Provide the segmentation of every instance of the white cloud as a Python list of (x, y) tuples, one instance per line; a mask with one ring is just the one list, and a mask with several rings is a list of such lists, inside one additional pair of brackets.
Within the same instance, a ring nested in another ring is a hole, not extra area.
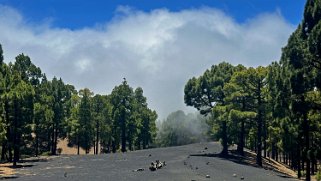
[(123, 77), (126, 77), (133, 87), (141, 86), (148, 99), (150, 106), (157, 111), (162, 119), (169, 113), (178, 109), (186, 110), (183, 99), (183, 89), (187, 80), (193, 76), (197, 76), (201, 74), (212, 65), (224, 60), (236, 64), (241, 63), (247, 66), (267, 65), (272, 61), (280, 59), (281, 47), (285, 45), (289, 35), (295, 27), (284, 20), (280, 12), (261, 14), (241, 24), (220, 10), (209, 8), (190, 9), (177, 12), (172, 12), (166, 9), (159, 9), (148, 12), (143, 12), (127, 7), (119, 7), (113, 20), (101, 26), (74, 30), (50, 27), (50, 23), (37, 25), (28, 23), (22, 15), (14, 9), (6, 6), (0, 6), (0, 42), (3, 46), (6, 61), (12, 61), (16, 55), (23, 52), (31, 57), (32, 61), (51, 77), (54, 75), (60, 77), (66, 82), (74, 85), (78, 88), (88, 87), (96, 93), (110, 93), (113, 87), (121, 83)]

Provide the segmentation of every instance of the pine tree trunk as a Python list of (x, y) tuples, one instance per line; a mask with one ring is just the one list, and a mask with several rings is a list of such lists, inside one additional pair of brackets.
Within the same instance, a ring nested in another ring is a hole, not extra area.
[(2, 144), (1, 157), (1, 161), (4, 161), (5, 160), (5, 156), (7, 151), (7, 141), (5, 140)]
[(272, 147), (271, 151), (272, 153), (271, 152), (272, 156), (271, 154), (272, 158), (272, 159), (276, 160), (275, 157), (276, 156), (275, 151), (276, 153), (275, 149), (275, 145), (276, 144), (272, 143)]
[(262, 118), (259, 118), (258, 121), (258, 125), (257, 140), (257, 153), (256, 162), (258, 166), (262, 166), (262, 146), (261, 135), (261, 131), (262, 123), (260, 119)]
[(54, 140), (54, 146), (53, 144), (54, 148), (53, 151), (53, 155), (56, 155), (57, 146), (58, 142), (58, 124), (56, 124), (55, 134), (53, 135), (55, 135)]
[(112, 142), (111, 144), (111, 139), (109, 139), (107, 147), (107, 152), (110, 153), (111, 152), (111, 148)]
[(9, 157), (8, 160), (10, 162), (12, 162), (13, 158), (12, 151), (12, 147), (9, 143), (8, 150)]
[[(261, 107), (262, 103), (261, 102), (261, 98), (259, 94), (258, 103), (258, 121), (257, 126), (258, 124), (257, 131), (257, 153), (256, 162), (258, 166), (262, 166), (262, 139), (261, 141), (262, 133), (262, 112)], [(260, 90), (259, 91), (260, 93)]]
[(298, 174), (298, 178), (301, 178), (301, 164), (300, 159), (301, 161), (300, 156), (300, 154), (301, 150), (300, 152), (300, 147), (298, 144), (298, 153), (296, 154), (298, 154), (297, 158), (297, 162)]
[(49, 125), (47, 127), (48, 132), (47, 137), (47, 151), (50, 152), (51, 152), (51, 148), (52, 142), (51, 137), (52, 133), (51, 135), (52, 132)]
[(128, 135), (128, 147), (130, 151), (134, 150), (132, 148), (132, 142), (131, 133), (129, 130)]
[(55, 132), (55, 128), (56, 130), (55, 125), (53, 122), (53, 126), (51, 136), (51, 155), (54, 155), (54, 146), (55, 134), (54, 136)]
[(116, 153), (116, 146), (115, 141), (112, 141), (112, 152), (115, 153)]
[(304, 131), (305, 141), (306, 153), (305, 157), (306, 161), (306, 181), (310, 181), (311, 180), (310, 169), (311, 164), (310, 161), (310, 156), (308, 155), (309, 153), (310, 148), (309, 141), (310, 141), (309, 138), (309, 125), (307, 117), (307, 113), (304, 113)]
[(289, 164), (288, 164), (292, 170), (294, 170), (293, 157), (293, 148), (292, 148), (290, 153), (289, 154)]
[(315, 170), (314, 167), (315, 169), (314, 164), (314, 159), (312, 159), (311, 162), (311, 174), (314, 175), (315, 174)]
[(126, 152), (126, 129), (125, 116), (125, 112), (122, 113), (121, 128), (121, 146), (122, 144), (121, 150), (122, 152)]
[[(2, 150), (3, 148), (2, 152), (1, 159), (2, 160), (6, 159), (4, 158), (7, 152), (9, 152), (9, 158), (7, 158), (7, 161), (11, 162), (12, 161), (11, 146), (9, 142), (13, 140), (11, 138), (12, 136), (11, 129), (8, 125), (6, 129), (7, 133), (6, 134), (7, 138), (4, 142), (3, 145)], [(5, 104), (5, 108), (4, 106), (5, 112), (5, 117), (6, 123), (8, 123), (10, 118), (9, 115), (9, 103), (6, 97)]]
[[(245, 129), (245, 121), (243, 118), (241, 121), (241, 128), (239, 136), (239, 140), (238, 140), (239, 142), (237, 148), (237, 150), (240, 155), (244, 156), (244, 147), (245, 143), (244, 139)], [(243, 97), (242, 102), (242, 106), (241, 110), (244, 111), (245, 111), (245, 100)]]
[(313, 162), (314, 171), (317, 172), (318, 170), (317, 163), (317, 159), (315, 158)]
[(35, 152), (36, 158), (39, 154), (39, 137), (38, 134), (39, 136), (38, 129), (38, 125), (36, 125), (35, 138)]
[(226, 121), (223, 121), (222, 124), (222, 143), (223, 149), (221, 153), (221, 154), (223, 157), (228, 155), (228, 151), (227, 138), (227, 125)]
[(77, 135), (77, 155), (81, 154), (80, 153), (80, 146), (79, 135)]
[(95, 143), (93, 145), (94, 151), (94, 155), (96, 155), (96, 141), (92, 142)]
[(263, 123), (264, 121), (263, 128), (263, 139), (264, 147), (263, 148), (264, 152), (263, 150), (264, 155), (263, 155), (265, 159), (267, 155), (267, 141), (266, 143), (267, 137), (267, 133), (266, 122), (264, 119)]
[(129, 138), (129, 150), (132, 151), (133, 151), (132, 142), (131, 138), (130, 140)]
[(243, 118), (241, 121), (241, 129), (239, 138), (239, 142), (237, 148), (238, 153), (243, 156), (244, 156), (244, 137), (245, 127), (244, 123), (245, 125)]
[(297, 158), (296, 158), (297, 160), (298, 178), (301, 178), (301, 157), (302, 159), (301, 150), (301, 145), (300, 147), (301, 141), (301, 135), (299, 132), (297, 140)]
[(97, 120), (96, 127), (96, 149), (95, 153), (98, 154), (99, 139), (99, 135), (100, 127), (99, 123)]
[(137, 149), (140, 150), (141, 150), (141, 143), (140, 136), (137, 141)]
[(144, 136), (143, 141), (143, 149), (146, 149), (146, 140)]
[(14, 110), (13, 127), (13, 146), (14, 150), (13, 161), (13, 167), (16, 167), (17, 166), (18, 158), (18, 151), (19, 147), (17, 139), (18, 137), (18, 124), (19, 120), (16, 120), (20, 117), (18, 109), (19, 109), (18, 102), (15, 98), (14, 100)]

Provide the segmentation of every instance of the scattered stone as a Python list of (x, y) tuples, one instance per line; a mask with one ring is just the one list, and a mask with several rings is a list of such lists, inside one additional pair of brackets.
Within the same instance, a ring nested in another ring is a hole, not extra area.
[(210, 175), (206, 175), (206, 178), (210, 178)]
[(244, 178), (245, 177), (241, 176), (241, 180), (244, 180)]
[(153, 162), (151, 162), (151, 164), (149, 168), (150, 171), (156, 171), (157, 169), (156, 164)]
[(186, 161), (184, 161), (184, 165), (187, 165)]
[(209, 165), (210, 162), (207, 162), (206, 165)]
[(153, 155), (149, 154), (149, 158), (150, 157)]
[(234, 177), (236, 177), (238, 175), (234, 173), (233, 176)]
[(159, 169), (166, 165), (165, 161), (163, 162), (158, 161), (160, 160), (156, 160), (156, 167)]
[(196, 171), (198, 168), (199, 167), (195, 167)]
[(206, 147), (203, 149), (207, 150), (209, 148)]
[(139, 168), (135, 170), (133, 170), (133, 172), (137, 172), (144, 171), (144, 169), (143, 168)]
[(67, 177), (67, 172), (65, 172), (64, 175), (64, 177)]

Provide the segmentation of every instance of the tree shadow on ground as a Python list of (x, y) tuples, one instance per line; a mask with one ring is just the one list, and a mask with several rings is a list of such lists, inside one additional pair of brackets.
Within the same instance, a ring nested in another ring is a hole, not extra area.
[(29, 158), (21, 160), (19, 163), (27, 163), (42, 162), (48, 162), (48, 159), (47, 158), (43, 158), (31, 157), (33, 158)]
[(15, 179), (19, 177), (15, 175), (11, 175), (9, 176), (0, 176), (0, 180), (9, 179)]
[[(20, 160), (22, 161), (17, 162), (17, 166), (13, 166), (13, 164), (9, 162), (2, 162), (0, 166), (0, 180), (8, 179), (12, 179), (19, 178), (19, 173), (18, 171), (19, 169), (23, 168), (27, 168), (35, 166), (35, 164), (33, 163), (40, 162), (47, 162), (48, 160), (47, 158), (35, 157), (30, 157), (32, 158), (27, 158)], [(13, 171), (14, 170), (15, 170), (17, 171)], [(18, 170), (16, 170), (17, 168)]]
[(13, 179), (18, 178), (18, 176), (9, 170), (12, 170), (11, 166), (7, 165), (9, 166), (1, 166), (0, 169), (0, 180), (7, 179)]
[(227, 155), (223, 155), (220, 153), (207, 153), (195, 154), (191, 154), (188, 156), (203, 157), (212, 157), (219, 158), (223, 160), (231, 161), (238, 164), (254, 167), (258, 168), (262, 168), (266, 170), (271, 170), (278, 174), (276, 175), (283, 178), (293, 178), (292, 176), (277, 169), (274, 165), (270, 163), (269, 159), (263, 158), (262, 157), (263, 165), (262, 167), (256, 164), (256, 156), (253, 154), (245, 151), (244, 154), (244, 156), (240, 155), (236, 150), (229, 150), (229, 154)]

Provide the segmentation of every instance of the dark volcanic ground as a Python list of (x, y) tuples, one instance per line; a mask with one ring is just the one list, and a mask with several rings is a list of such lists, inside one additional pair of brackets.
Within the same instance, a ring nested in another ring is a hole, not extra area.
[[(17, 170), (17, 176), (14, 180), (48, 180), (52, 181), (59, 180), (99, 180), (120, 181), (124, 180), (147, 181), (152, 181), (156, 180), (163, 181), (200, 181), (205, 180), (230, 181), (241, 180), (243, 176), (245, 181), (270, 180), (274, 181), (291, 180), (295, 180), (279, 173), (272, 171), (254, 167), (244, 164), (240, 164), (230, 160), (214, 156), (206, 156), (206, 153), (216, 154), (220, 152), (221, 148), (219, 143), (199, 143), (184, 146), (135, 151), (135, 152), (95, 155), (63, 155), (47, 161), (27, 162), (22, 164), (26, 166)], [(153, 172), (148, 169), (151, 162), (156, 160), (165, 161), (167, 165), (163, 168)], [(142, 167), (145, 171), (134, 171)], [(207, 174), (211, 178), (206, 178)], [(191, 155), (200, 155), (198, 156), (189, 156)]]

